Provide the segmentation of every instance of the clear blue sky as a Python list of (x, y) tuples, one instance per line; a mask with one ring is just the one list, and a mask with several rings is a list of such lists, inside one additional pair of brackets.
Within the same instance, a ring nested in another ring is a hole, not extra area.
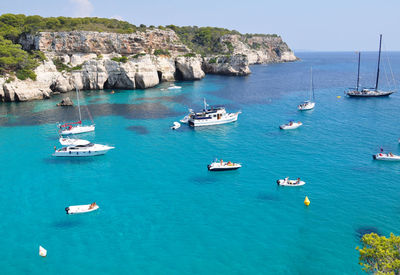
[(384, 35), (384, 50), (400, 50), (400, 0), (255, 0), (238, 1), (220, 0), (149, 0), (145, 1), (127, 0), (16, 0), (3, 0), (0, 6), (0, 13), (21, 13), (29, 15), (37, 14), (43, 16), (92, 16), (123, 19), (137, 25), (141, 24), (152, 25), (165, 25), (170, 24), (181, 25), (214, 26), (237, 30), (243, 33), (276, 33), (282, 36), (292, 49), (299, 50), (336, 51), (377, 50), (379, 32)]

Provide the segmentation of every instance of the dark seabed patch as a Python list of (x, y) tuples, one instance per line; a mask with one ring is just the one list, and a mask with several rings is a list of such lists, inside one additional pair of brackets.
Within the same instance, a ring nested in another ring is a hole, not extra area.
[(357, 228), (355, 231), (355, 236), (359, 239), (360, 239), (366, 234), (375, 233), (379, 235), (381, 235), (378, 229), (378, 228), (375, 227), (364, 226)]
[(149, 131), (145, 126), (133, 125), (126, 128), (126, 129), (130, 131), (136, 132), (136, 133), (141, 135), (145, 135), (149, 134)]
[(265, 201), (278, 201), (280, 200), (278, 196), (274, 194), (268, 193), (260, 193), (259, 195), (258, 193), (257, 199)]
[(106, 98), (97, 98), (89, 100), (90, 103), (94, 103), (106, 100)]
[[(100, 104), (89, 104), (90, 114), (93, 118), (101, 116), (107, 116), (114, 115), (123, 117), (129, 119), (156, 119), (183, 115), (185, 112), (176, 112), (162, 104), (157, 102), (151, 103), (145, 102), (138, 104), (112, 104), (108, 103)], [(52, 124), (63, 121), (72, 121), (77, 119), (78, 110), (76, 106), (68, 108), (54, 108), (37, 112), (20, 112), (18, 108), (12, 111), (9, 115), (15, 115), (16, 119), (0, 119), (0, 126), (24, 126), (46, 124)], [(81, 107), (83, 118), (89, 118), (86, 105)]]
[(195, 176), (190, 179), (190, 181), (200, 185), (211, 184), (216, 183), (218, 180), (216, 178), (207, 176)]
[(53, 223), (53, 226), (57, 228), (70, 228), (78, 226), (82, 224), (82, 222), (77, 220), (64, 220), (60, 221), (57, 221)]

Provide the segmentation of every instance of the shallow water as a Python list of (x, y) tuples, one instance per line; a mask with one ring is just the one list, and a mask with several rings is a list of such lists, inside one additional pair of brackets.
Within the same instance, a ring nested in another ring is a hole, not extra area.
[[(252, 66), (253, 74), (247, 77), (208, 76), (201, 81), (179, 83), (183, 90), (160, 91), (166, 84), (144, 91), (87, 91), (81, 95), (96, 123), (96, 132), (80, 136), (96, 142), (116, 146), (108, 155), (82, 159), (56, 159), (51, 156), (53, 148), (57, 143), (56, 122), (76, 118), (76, 109), (55, 107), (64, 95), (49, 100), (24, 103), (8, 103), (0, 105), (0, 161), (3, 165), (0, 188), (1, 238), (0, 266), (3, 274), (236, 274), (359, 274), (357, 245), (362, 234), (371, 232), (400, 234), (400, 208), (398, 201), (400, 190), (400, 164), (373, 161), (371, 156), (382, 148), (399, 154), (400, 125), (398, 121), (400, 96), (395, 94), (388, 98), (366, 99), (351, 99), (343, 97), (344, 87), (355, 86), (357, 56), (353, 53), (298, 53), (301, 61), (293, 63)], [(204, 96), (210, 104), (225, 104), (229, 110), (243, 112), (236, 123), (214, 127), (191, 129), (184, 125), (174, 132), (168, 127), (186, 114), (188, 108), (200, 108)], [(207, 171), (206, 166), (215, 157), (241, 162), (243, 167), (236, 171), (213, 173)], [(363, 54), (361, 82), (368, 86), (373, 85), (377, 53)], [(315, 110), (301, 113), (296, 110), (296, 105), (308, 96), (311, 65), (313, 69), (317, 104)], [(66, 216), (64, 209), (67, 205), (84, 204), (96, 201), (100, 207), (98, 211), (84, 215)], [(308, 184), (298, 188), (276, 187), (276, 179), (286, 177), (302, 177)], [(280, 131), (278, 126), (290, 119), (299, 120), (305, 125), (293, 131)], [(388, 53), (397, 79), (400, 74), (400, 53)], [(49, 251), (46, 259), (38, 256), (39, 244)], [(302, 204), (307, 194), (312, 204), (307, 208)], [(387, 85), (383, 73), (381, 86)], [(82, 115), (89, 117), (84, 106)]]

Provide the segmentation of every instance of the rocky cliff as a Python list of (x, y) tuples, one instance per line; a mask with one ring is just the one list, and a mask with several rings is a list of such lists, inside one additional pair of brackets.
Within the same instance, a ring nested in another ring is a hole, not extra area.
[(220, 38), (220, 42), (225, 45), (227, 54), (214, 56), (203, 57), (194, 53), (185, 45), (181, 41), (173, 30), (149, 29), (145, 31), (128, 34), (106, 33), (84, 31), (62, 32), (41, 32), (35, 35), (25, 34), (20, 37), (18, 42), (26, 50), (39, 50), (45, 54), (47, 60), (42, 62), (35, 70), (38, 80), (20, 80), (8, 81), (0, 76), (0, 101), (24, 101), (48, 98), (55, 93), (71, 91), (76, 87), (80, 89), (143, 89), (155, 86), (161, 82), (179, 80), (198, 80), (203, 78), (206, 73), (232, 75), (246, 75), (250, 73), (249, 64), (292, 61), (297, 60), (293, 53), (280, 37), (262, 36), (225, 35)]

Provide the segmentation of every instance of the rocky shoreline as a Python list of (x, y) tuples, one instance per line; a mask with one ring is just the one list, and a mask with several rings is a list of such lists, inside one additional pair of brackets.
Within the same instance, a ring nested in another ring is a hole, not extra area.
[(203, 57), (194, 53), (180, 41), (178, 36), (171, 30), (154, 29), (130, 34), (105, 33), (84, 31), (62, 32), (41, 32), (35, 35), (26, 34), (20, 37), (19, 42), (24, 50), (39, 50), (45, 54), (46, 58), (35, 70), (37, 79), (7, 81), (7, 77), (0, 77), (0, 101), (6, 102), (15, 101), (26, 101), (49, 98), (54, 94), (68, 92), (77, 88), (85, 90), (98, 89), (144, 89), (156, 86), (162, 82), (180, 80), (200, 80), (207, 74), (216, 74), (240, 76), (251, 74), (249, 65), (266, 63), (287, 62), (298, 60), (294, 54), (280, 37), (262, 36), (244, 37), (240, 35), (226, 35), (221, 38), (221, 43), (226, 46), (229, 54)]

